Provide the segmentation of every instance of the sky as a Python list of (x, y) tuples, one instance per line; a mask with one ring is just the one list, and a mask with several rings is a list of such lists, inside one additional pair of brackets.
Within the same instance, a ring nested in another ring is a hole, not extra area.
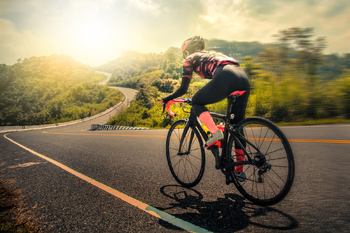
[(98, 66), (104, 64), (121, 56), (122, 51), (133, 50), (144, 53), (152, 52), (157, 53), (164, 52), (171, 47), (180, 47), (183, 41), (192, 36), (199, 35), (206, 39), (221, 39), (231, 41), (258, 41), (262, 43), (276, 42), (275, 34), (282, 30), (294, 27), (314, 27), (315, 40), (318, 37), (325, 37), (327, 42), (325, 53), (350, 53), (350, 0), (331, 1), (327, 0), (210, 0), (49, 0), (0, 0), (0, 63), (11, 65), (22, 59), (34, 56), (49, 56), (53, 54), (65, 54), (82, 63), (91, 66)]

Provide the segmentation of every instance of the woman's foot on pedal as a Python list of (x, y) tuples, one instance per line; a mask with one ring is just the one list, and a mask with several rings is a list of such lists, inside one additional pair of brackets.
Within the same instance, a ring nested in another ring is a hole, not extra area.
[(238, 181), (242, 182), (246, 180), (246, 176), (245, 172), (241, 172), (237, 174), (236, 172), (235, 175)]
[(206, 140), (205, 148), (207, 148), (207, 149), (214, 145), (216, 145), (221, 142), (218, 141), (224, 138), (224, 135), (222, 131), (221, 130), (217, 130), (216, 134), (211, 134), (211, 135), (207, 141)]

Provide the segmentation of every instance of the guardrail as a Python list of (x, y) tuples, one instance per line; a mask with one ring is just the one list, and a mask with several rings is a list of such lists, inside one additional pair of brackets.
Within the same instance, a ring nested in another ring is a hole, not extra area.
[(0, 126), (0, 133), (5, 133), (16, 132), (32, 130), (42, 129), (53, 128), (62, 126), (66, 126), (75, 124), (88, 121), (99, 117), (107, 114), (119, 107), (119, 106), (125, 102), (126, 98), (124, 94), (123, 93), (123, 98), (121, 102), (106, 110), (105, 111), (98, 114), (94, 115), (93, 116), (80, 119), (74, 121), (58, 123), (52, 124), (36, 125), (32, 125), (12, 126)]
[(150, 128), (142, 127), (136, 127), (124, 126), (120, 126), (104, 125), (96, 124), (92, 124), (91, 126), (91, 130), (147, 130)]

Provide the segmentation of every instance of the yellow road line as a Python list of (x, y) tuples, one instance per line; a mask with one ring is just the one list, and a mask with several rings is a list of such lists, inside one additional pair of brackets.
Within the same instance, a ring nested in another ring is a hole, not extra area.
[[(87, 133), (60, 133), (49, 131), (42, 131), (42, 133), (51, 134), (71, 135), (78, 135), (103, 136), (107, 136), (126, 137), (159, 137), (164, 138), (168, 136), (163, 135), (138, 135), (118, 134), (107, 134)], [(350, 144), (350, 140), (335, 140), (317, 139), (288, 139), (289, 142), (306, 143), (324, 143), (343, 144)], [(278, 139), (267, 139), (255, 138), (257, 139), (248, 138), (248, 140), (270, 141), (281, 141)]]
[(121, 192), (108, 186), (93, 179), (70, 168), (54, 160), (32, 150), (20, 144), (4, 135), (5, 138), (13, 143), (35, 155), (57, 166), (75, 176), (108, 193), (146, 212), (157, 218), (161, 219), (181, 228), (190, 232), (209, 232), (207, 230), (178, 218), (171, 215), (156, 208), (144, 203)]
[(333, 143), (346, 144), (350, 144), (350, 140), (330, 140), (314, 139), (288, 139), (289, 142), (300, 142), (317, 143)]

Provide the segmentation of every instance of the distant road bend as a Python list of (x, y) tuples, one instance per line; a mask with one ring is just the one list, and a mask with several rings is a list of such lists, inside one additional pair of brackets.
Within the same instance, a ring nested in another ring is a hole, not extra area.
[[(124, 103), (118, 108), (108, 114), (108, 116), (106, 116), (106, 118), (101, 119), (97, 122), (101, 122), (100, 124), (104, 124), (108, 122), (109, 118), (125, 108), (126, 107), (127, 107), (129, 102), (134, 98), (138, 91), (133, 89), (121, 87), (109, 86), (111, 88), (121, 91), (124, 96), (125, 100), (126, 99)], [(99, 84), (102, 85), (107, 85), (107, 83), (111, 77), (113, 75), (110, 73), (99, 71), (96, 72), (101, 73), (107, 76), (107, 79), (100, 82)], [(94, 122), (93, 124), (99, 124), (99, 123)]]

